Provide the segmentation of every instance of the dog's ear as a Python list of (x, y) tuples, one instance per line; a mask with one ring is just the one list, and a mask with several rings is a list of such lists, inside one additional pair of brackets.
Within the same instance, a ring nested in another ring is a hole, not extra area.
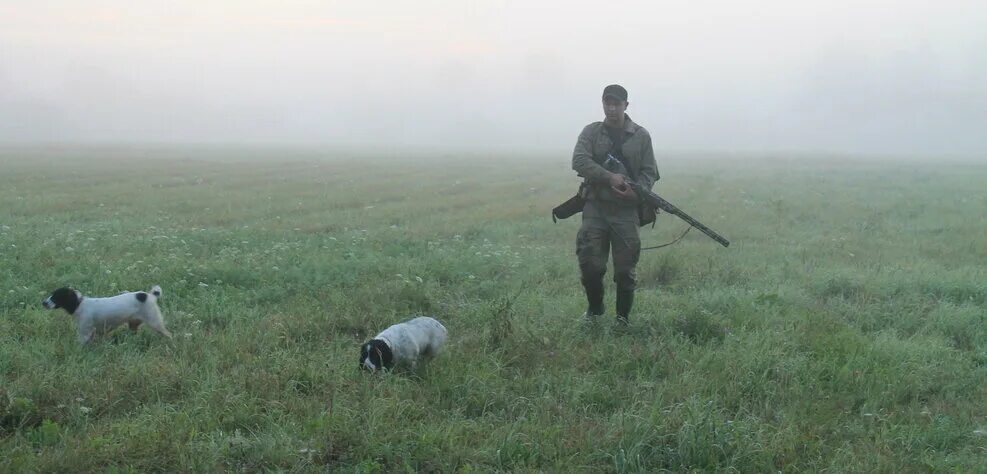
[(393, 353), (389, 346), (382, 341), (378, 341), (380, 342), (375, 346), (375, 350), (378, 352), (380, 359), (380, 367), (388, 369), (393, 369), (394, 365), (394, 358)]

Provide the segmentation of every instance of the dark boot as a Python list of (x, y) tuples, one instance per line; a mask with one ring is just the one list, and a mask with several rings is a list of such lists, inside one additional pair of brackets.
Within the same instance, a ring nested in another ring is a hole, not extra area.
[(587, 315), (602, 315), (604, 312), (603, 300), (604, 302), (604, 288), (602, 278), (589, 281), (583, 279), (583, 284), (588, 304)]
[(623, 324), (627, 324), (628, 322), (629, 315), (633, 306), (634, 294), (634, 290), (618, 289), (616, 295), (616, 316), (619, 323)]

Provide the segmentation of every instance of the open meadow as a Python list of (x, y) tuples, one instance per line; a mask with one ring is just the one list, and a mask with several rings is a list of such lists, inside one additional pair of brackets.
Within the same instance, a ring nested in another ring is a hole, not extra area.
[[(578, 185), (567, 156), (455, 155), (396, 157), (294, 150), (8, 149), (0, 151), (0, 471), (115, 472), (251, 471), (430, 472), (529, 471), (576, 472), (730, 471), (739, 472), (985, 472), (987, 451), (987, 165), (968, 162), (866, 161), (843, 157), (724, 158), (660, 154), (657, 192), (730, 240), (727, 250), (694, 229), (679, 244), (642, 253), (636, 304), (628, 330), (613, 325), (613, 286), (608, 273), (607, 317), (596, 327), (580, 324), (584, 303), (574, 253), (578, 217), (552, 224), (549, 209), (571, 196)], [(162, 310), (173, 341), (144, 328), (134, 334), (123, 327), (85, 348), (77, 343), (72, 317), (40, 306), (49, 291), (68, 284), (94, 297), (147, 288), (162, 285)], [(450, 329), (445, 352), (418, 373), (367, 374), (357, 371), (358, 345), (393, 323), (415, 314), (434, 315)], [(667, 242), (685, 230), (683, 221), (661, 214), (655, 229), (641, 230), (644, 246)]]

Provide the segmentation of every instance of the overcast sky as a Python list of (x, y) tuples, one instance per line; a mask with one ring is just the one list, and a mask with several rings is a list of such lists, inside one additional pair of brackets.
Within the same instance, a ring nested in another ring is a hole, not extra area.
[(955, 0), (621, 1), (293, 1), (217, 0), (201, 1), (0, 0), (0, 142), (141, 142), (464, 147), (569, 150), (583, 125), (601, 118), (600, 92), (607, 83), (621, 83), (630, 91), (628, 114), (651, 131), (658, 149), (709, 151), (818, 151), (893, 154), (987, 154), (987, 2)]

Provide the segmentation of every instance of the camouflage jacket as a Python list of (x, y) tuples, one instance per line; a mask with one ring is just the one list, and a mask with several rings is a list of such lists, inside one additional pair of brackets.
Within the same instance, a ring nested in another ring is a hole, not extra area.
[(610, 171), (629, 176), (634, 175), (638, 183), (649, 189), (659, 177), (650, 135), (646, 129), (638, 125), (625, 115), (624, 133), (625, 139), (622, 148), (623, 159), (630, 171), (619, 165), (609, 171), (602, 166), (614, 144), (606, 130), (603, 122), (595, 122), (586, 126), (579, 135), (572, 157), (572, 167), (584, 180), (587, 185), (584, 197), (589, 200), (619, 201), (610, 191), (608, 179)]

